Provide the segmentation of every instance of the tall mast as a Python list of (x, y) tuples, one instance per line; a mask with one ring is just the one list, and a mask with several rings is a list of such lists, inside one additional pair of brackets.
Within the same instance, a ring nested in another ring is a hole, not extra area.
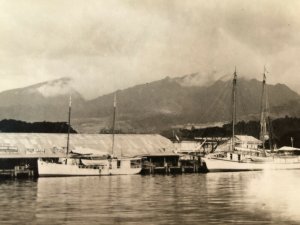
[(114, 95), (113, 111), (113, 117), (112, 132), (112, 156), (114, 156), (114, 150), (115, 134), (115, 128), (116, 112), (116, 108), (117, 104), (116, 97), (116, 92)]
[(235, 68), (233, 81), (232, 98), (232, 151), (234, 151), (235, 143), (235, 132), (236, 116), (236, 89), (237, 79), (237, 75), (236, 68)]
[(261, 107), (260, 124), (260, 140), (262, 141), (263, 149), (264, 151), (265, 147), (265, 136), (267, 132), (267, 127), (266, 122), (267, 124), (266, 117), (266, 110), (267, 106), (266, 95), (266, 68), (264, 67), (263, 79), (262, 86), (261, 103)]
[(67, 164), (67, 161), (69, 153), (69, 149), (70, 135), (71, 123), (70, 125), (71, 117), (71, 108), (72, 102), (71, 95), (69, 101), (69, 105), (68, 120), (68, 129), (67, 142), (67, 146), (66, 159), (65, 163)]
[(268, 97), (268, 88), (266, 84), (265, 87), (265, 91), (266, 107), (266, 114), (268, 133), (269, 143), (269, 147), (271, 151), (272, 153), (273, 151), (273, 137), (272, 122), (270, 116), (270, 107)]
[(266, 67), (264, 67), (263, 80), (262, 88), (261, 105), (261, 109), (260, 128), (260, 140), (262, 141), (263, 145), (263, 150), (265, 150), (265, 147), (266, 135), (268, 135), (269, 145), (271, 151), (273, 151), (272, 140), (272, 131), (271, 120), (269, 116), (269, 106), (267, 89), (266, 80), (266, 73), (268, 73), (268, 70), (267, 72)]

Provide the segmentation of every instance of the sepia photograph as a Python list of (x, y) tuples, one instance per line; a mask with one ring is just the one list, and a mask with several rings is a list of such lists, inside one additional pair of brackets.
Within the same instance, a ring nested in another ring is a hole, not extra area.
[(300, 63), (300, 0), (294, 0), (49, 0), (0, 0), (0, 225), (196, 225), (217, 224), (290, 225), (300, 224)]

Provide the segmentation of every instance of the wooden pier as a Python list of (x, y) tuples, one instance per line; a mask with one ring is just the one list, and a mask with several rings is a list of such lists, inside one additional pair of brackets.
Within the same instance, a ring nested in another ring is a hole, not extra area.
[(31, 169), (26, 167), (27, 166), (15, 166), (14, 169), (1, 169), (0, 172), (0, 177), (9, 177), (13, 178), (22, 177), (34, 177), (35, 175), (34, 170)]
[[(160, 153), (158, 154), (151, 154), (142, 156), (142, 169), (141, 174), (144, 175), (158, 174), (165, 175), (169, 175), (191, 173), (196, 173), (207, 172), (206, 168), (201, 159), (201, 155), (191, 154), (163, 153)], [(40, 153), (36, 154), (29, 154), (12, 153), (8, 154), (0, 154), (0, 177), (38, 177), (37, 164), (37, 160), (39, 157), (53, 159), (51, 160), (56, 160), (60, 157), (65, 156), (62, 154), (45, 154)]]
[(166, 175), (174, 174), (193, 173), (199, 173), (206, 172), (205, 167), (202, 162), (201, 160), (201, 156), (199, 155), (195, 155), (189, 156), (191, 155), (184, 156), (177, 154), (173, 153), (175, 154), (167, 154), (151, 155), (143, 156), (142, 169), (141, 175), (159, 174)]

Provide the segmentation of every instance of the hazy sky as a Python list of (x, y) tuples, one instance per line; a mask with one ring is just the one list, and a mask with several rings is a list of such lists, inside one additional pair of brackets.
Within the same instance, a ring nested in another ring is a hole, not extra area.
[(198, 72), (204, 76), (216, 70), (218, 75), (232, 73), (236, 65), (240, 74), (248, 77), (261, 78), (263, 66), (268, 65), (270, 83), (278, 82), (285, 83), (300, 93), (300, 19), (300, 1), (286, 0), (198, 0), (185, 1), (157, 0), (114, 1), (86, 0), (27, 0), (0, 0), (0, 91), (67, 76), (74, 78), (76, 87), (88, 98), (122, 88), (159, 79), (168, 76), (172, 77)]

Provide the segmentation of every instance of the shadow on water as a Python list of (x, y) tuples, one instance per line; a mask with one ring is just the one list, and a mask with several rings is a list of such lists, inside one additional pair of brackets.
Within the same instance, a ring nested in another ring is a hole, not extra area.
[(6, 224), (149, 224), (284, 224), (293, 224), (300, 222), (300, 218), (297, 214), (298, 202), (297, 192), (300, 182), (300, 171), (284, 171), (268, 173), (260, 172), (194, 174), (179, 176), (123, 176), (89, 177), (40, 178), (36, 180), (1, 180), (0, 185), (1, 209), (0, 220)]

